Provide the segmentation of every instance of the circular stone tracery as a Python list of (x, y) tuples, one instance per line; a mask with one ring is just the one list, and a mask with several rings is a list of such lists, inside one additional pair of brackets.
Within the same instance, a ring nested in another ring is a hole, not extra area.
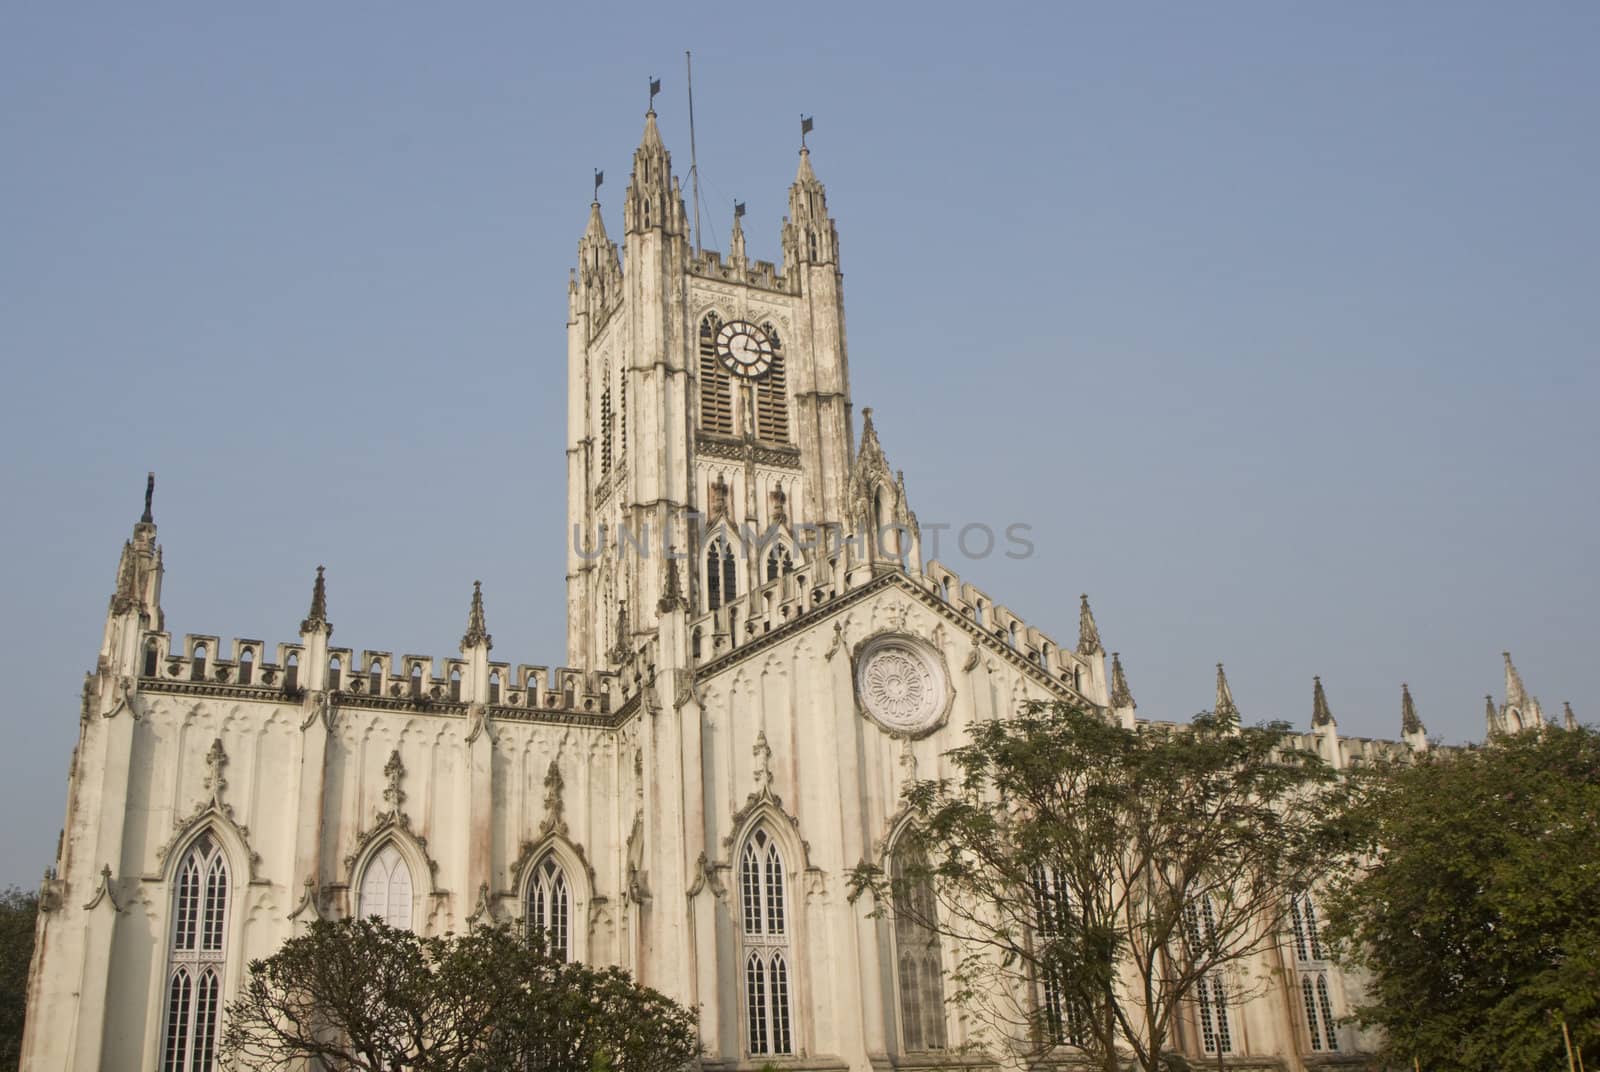
[(902, 733), (916, 733), (930, 728), (938, 719), (945, 705), (946, 689), (942, 668), (932, 654), (903, 638), (884, 638), (870, 642), (858, 658), (857, 679), (858, 699), (866, 713), (889, 730)]

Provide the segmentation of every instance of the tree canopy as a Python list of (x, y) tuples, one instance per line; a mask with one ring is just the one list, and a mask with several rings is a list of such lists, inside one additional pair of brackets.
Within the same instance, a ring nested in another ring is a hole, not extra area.
[(909, 825), (900, 839), (912, 850), (892, 869), (864, 865), (853, 876), (855, 892), (872, 891), (881, 911), (914, 916), (918, 924), (950, 937), (959, 952), (953, 999), (979, 1011), (1001, 1036), (1036, 1052), (1064, 1042), (1079, 1045), (1111, 1070), (1130, 1052), (1141, 1069), (1158, 1069), (1186, 1002), (1217, 1000), (1215, 987), (1228, 986), (1235, 1001), (1250, 984), (1238, 965), (1278, 940), (1289, 895), (1305, 888), (1325, 862), (1331, 832), (1323, 820), (1340, 785), (1317, 755), (1290, 747), (1285, 725), (1242, 727), (1235, 716), (1203, 713), (1185, 725), (1121, 726), (1094, 710), (1067, 703), (1031, 704), (1015, 718), (973, 725), (970, 743), (947, 753), (956, 777), (915, 783), (904, 793)]
[(1326, 904), (1330, 935), (1343, 958), (1369, 971), (1368, 1000), (1354, 1011), (1360, 1023), (1384, 1028), (1394, 1057), (1442, 1072), (1487, 1072), (1510, 1068), (1566, 1068), (1560, 1020), (1565, 1019), (1588, 1068), (1600, 1068), (1600, 737), (1592, 729), (1547, 729), (1493, 739), (1483, 747), (1429, 754), (1410, 766), (1385, 770), (1364, 781), (1360, 802), (1351, 810), (1351, 828), (1366, 851), (1362, 864), (1340, 883)]
[(424, 938), (373, 919), (316, 923), (269, 958), (251, 963), (241, 995), (229, 1005), (222, 1051), (227, 1068), (298, 1071), (310, 1057), (332, 1072), (532, 1072), (604, 1069), (614, 1072), (680, 1072), (699, 1052), (695, 1015), (654, 990), (636, 984), (625, 971), (564, 961), (546, 951), (536, 932), (531, 940), (507, 926), (477, 928), (466, 934)]
[(19, 1062), (26, 1009), (27, 987), (34, 945), (38, 903), (37, 894), (23, 891), (13, 886), (0, 893), (0, 1067), (13, 1068)]

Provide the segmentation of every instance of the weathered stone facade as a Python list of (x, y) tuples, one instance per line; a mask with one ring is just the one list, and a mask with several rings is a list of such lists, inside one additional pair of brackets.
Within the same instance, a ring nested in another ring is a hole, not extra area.
[[(181, 1035), (186, 1070), (215, 1039), (215, 1008), (238, 990), (248, 960), (267, 955), (310, 920), (373, 911), (432, 934), (483, 919), (538, 918), (580, 959), (618, 964), (700, 1012), (708, 1066), (868, 1069), (920, 1065), (969, 1039), (969, 1024), (924, 976), (917, 1023), (909, 1024), (894, 927), (847, 897), (846, 874), (861, 861), (888, 863), (907, 780), (949, 773), (943, 756), (975, 721), (1004, 715), (1025, 700), (1069, 698), (1099, 706), (1131, 725), (1137, 714), (1119, 658), (1110, 670), (1086, 598), (1074, 642), (1060, 644), (936, 562), (924, 563), (903, 476), (891, 469), (867, 412), (854, 442), (837, 232), (804, 149), (782, 233), (783, 265), (747, 261), (739, 219), (726, 257), (692, 247), (682, 199), (652, 113), (633, 161), (620, 251), (593, 206), (569, 292), (568, 670), (494, 661), (482, 593), (474, 591), (459, 654), (446, 659), (335, 647), (322, 572), (294, 643), (168, 634), (160, 607), (162, 561), (149, 505), (123, 552), (98, 662), (85, 683), (62, 848), (45, 886), (23, 1062), (28, 1070), (162, 1068)], [(1333, 1015), (1349, 1007), (1339, 973), (1286, 939), (1261, 965), (1273, 987), (1227, 1015), (1227, 1066), (1297, 1069), (1349, 1059), (1362, 1045), (1354, 1030), (1309, 1028), (1300, 978), (1323, 980)], [(1340, 738), (1319, 684), (1311, 744), (1340, 766), (1427, 742), (1407, 692), (1406, 746)], [(1210, 1062), (1197, 1010), (1177, 1041), (1195, 1059)], [(1219, 666), (1218, 706), (1233, 704)], [(1520, 720), (1530, 704), (1508, 696)]]

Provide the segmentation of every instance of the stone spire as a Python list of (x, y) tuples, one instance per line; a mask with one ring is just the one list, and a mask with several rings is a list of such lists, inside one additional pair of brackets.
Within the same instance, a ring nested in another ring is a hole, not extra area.
[(1425, 729), (1417, 714), (1414, 702), (1407, 684), (1402, 683), (1402, 711), (1401, 715), (1402, 731), (1403, 735), (1425, 734)]
[(1486, 734), (1492, 737), (1501, 731), (1498, 714), (1492, 696), (1486, 695)]
[(1515, 707), (1520, 709), (1527, 705), (1528, 698), (1522, 681), (1518, 672), (1513, 663), (1510, 653), (1507, 651), (1503, 653), (1505, 668), (1505, 702), (1508, 707)]
[(1103, 654), (1104, 650), (1095, 619), (1086, 594), (1080, 594), (1080, 625), (1077, 649), (1078, 654), (1088, 657), (1098, 654)]
[(1324, 689), (1319, 677), (1314, 677), (1314, 686), (1312, 724), (1313, 728), (1319, 728), (1337, 725), (1329, 707)]
[(802, 146), (796, 178), (789, 191), (789, 216), (785, 218), (783, 230), (784, 269), (799, 265), (838, 265), (838, 238), (834, 222), (828, 215), (824, 185), (817, 179), (812, 167), (808, 150)]
[(1236, 720), (1240, 719), (1240, 713), (1235, 703), (1225, 672), (1223, 664), (1219, 662), (1216, 666), (1217, 671), (1216, 686), (1216, 696), (1214, 706), (1214, 713), (1220, 717), (1225, 717)]
[(672, 175), (670, 156), (663, 144), (656, 119), (656, 114), (652, 108), (647, 114), (641, 141), (635, 152), (624, 204), (625, 231), (630, 234), (652, 231), (680, 235), (684, 232), (685, 213), (678, 182)]
[(1578, 729), (1578, 723), (1569, 701), (1565, 701), (1563, 705), (1564, 709), (1564, 725), (1567, 730), (1574, 730)]
[(485, 649), (492, 648), (492, 638), (486, 629), (486, 621), (480, 581), (475, 580), (469, 613), (469, 619), (466, 632), (463, 637), (460, 645), (462, 650), (482, 645)]
[(1136, 709), (1136, 703), (1128, 686), (1119, 653), (1113, 653), (1112, 660), (1112, 684), (1110, 698), (1111, 706), (1116, 709), (1126, 708), (1131, 710)]
[(311, 603), (307, 618), (302, 621), (300, 629), (302, 635), (320, 631), (328, 635), (332, 634), (332, 626), (327, 617), (326, 591), (323, 566), (319, 565), (316, 570)]

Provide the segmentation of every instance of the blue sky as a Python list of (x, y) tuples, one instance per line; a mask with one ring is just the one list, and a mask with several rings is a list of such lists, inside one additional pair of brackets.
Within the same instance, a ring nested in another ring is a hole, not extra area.
[(1025, 618), (1070, 643), (1079, 591), (1089, 591), (1108, 646), (1122, 652), (1142, 715), (1175, 719), (1210, 705), (1214, 662), (1224, 660), (1245, 717), (1309, 722), (1312, 674), (1321, 674), (1343, 732), (1393, 736), (1406, 680), (1431, 731), (1453, 741), (1481, 735), (1484, 693), (1500, 694), (1500, 651), (1509, 648), (1548, 712), (1568, 698), (1585, 721), (1600, 709), (1595, 673), (1600, 242), (1597, 202), (1600, 9), (1591, 4), (811, 5), (646, 5), (9, 5), (0, 19), (0, 354), (5, 361), (1, 641), (9, 655), (0, 880), (32, 884), (54, 852), (83, 672), (92, 667), (119, 548), (138, 514), (145, 470), (155, 468), (170, 630), (291, 641), (322, 562), (340, 644), (445, 655), (459, 642), (473, 579), (482, 578), (497, 656), (542, 664), (561, 661), (565, 283), (597, 167), (612, 232), (652, 73), (664, 79), (660, 123), (680, 174), (689, 167), (682, 52), (694, 49), (706, 246), (723, 247), (734, 199), (746, 201), (750, 254), (775, 260), (802, 112), (817, 116), (812, 157), (840, 226), (855, 404), (869, 405), (923, 522), (1032, 525), (1033, 557), (947, 562)]

